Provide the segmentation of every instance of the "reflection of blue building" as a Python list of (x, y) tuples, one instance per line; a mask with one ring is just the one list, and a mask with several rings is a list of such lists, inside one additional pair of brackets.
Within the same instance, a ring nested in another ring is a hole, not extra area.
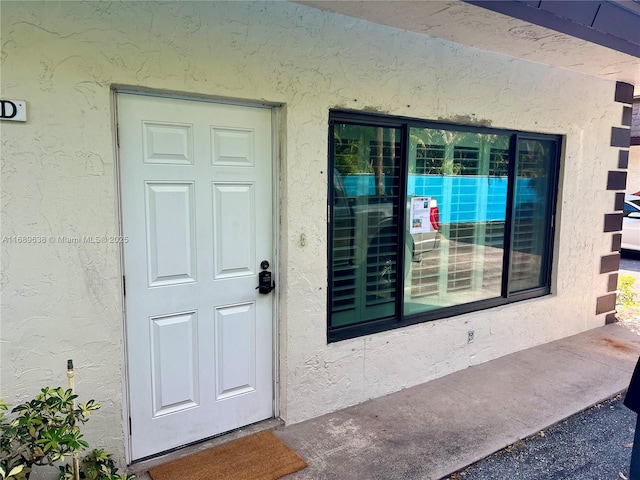
[[(506, 177), (472, 176), (453, 176), (409, 175), (408, 182), (408, 191), (411, 196), (435, 197), (438, 202), (441, 223), (445, 224), (469, 222), (505, 221), (505, 216), (508, 181)], [(375, 180), (373, 175), (348, 175), (341, 178), (349, 197), (366, 196), (375, 196)], [(534, 179), (526, 178), (519, 178), (516, 183), (518, 204), (535, 204), (536, 198)]]

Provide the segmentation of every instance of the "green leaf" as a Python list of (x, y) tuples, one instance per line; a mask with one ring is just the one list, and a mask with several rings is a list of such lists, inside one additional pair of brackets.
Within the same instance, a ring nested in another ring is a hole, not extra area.
[(10, 477), (18, 474), (23, 471), (24, 467), (24, 465), (19, 465), (15, 467), (10, 471), (8, 476)]
[[(26, 480), (33, 465), (58, 465), (60, 472), (60, 478), (64, 480), (64, 468), (59, 465), (71, 455), (90, 447), (81, 432), (80, 425), (87, 421), (91, 412), (99, 409), (100, 405), (91, 399), (76, 406), (75, 402), (78, 397), (71, 389), (45, 387), (32, 399), (13, 407), (10, 418), (4, 417), (4, 412), (9, 410), (9, 404), (0, 399), (0, 465), (2, 469), (0, 479), (7, 478), (7, 471), (23, 462), (23, 468), (13, 480)], [(117, 469), (106, 451), (101, 451), (94, 462), (96, 475), (92, 477), (85, 471), (82, 478), (90, 480), (108, 480)], [(103, 475), (100, 470), (102, 463), (109, 468), (113, 467), (108, 476)]]

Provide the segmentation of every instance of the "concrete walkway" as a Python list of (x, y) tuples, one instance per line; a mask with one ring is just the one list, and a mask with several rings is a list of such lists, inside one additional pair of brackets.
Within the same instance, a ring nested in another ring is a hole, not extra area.
[[(261, 428), (271, 428), (309, 463), (308, 468), (284, 478), (288, 480), (308, 480), (339, 479), (350, 480), (439, 479), (618, 393), (626, 388), (640, 351), (640, 336), (625, 326), (613, 324), (509, 355), (447, 376), (436, 380), (301, 423), (284, 427), (279, 421), (266, 422), (198, 446), (199, 450), (251, 433)], [(166, 462), (190, 452), (184, 451), (133, 466), (140, 480), (149, 479), (144, 470), (156, 464)]]
[(521, 439), (531, 435), (625, 389), (640, 353), (640, 336), (623, 326), (614, 324), (509, 355), (418, 386), (305, 422), (276, 429), (276, 434), (308, 461), (310, 467), (284, 478), (289, 480), (354, 479), (439, 479)]

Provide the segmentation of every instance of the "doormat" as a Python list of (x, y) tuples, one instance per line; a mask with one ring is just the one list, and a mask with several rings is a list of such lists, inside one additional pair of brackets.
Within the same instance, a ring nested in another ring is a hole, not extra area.
[(307, 467), (307, 463), (291, 449), (280, 439), (270, 431), (264, 431), (180, 459), (173, 462), (150, 469), (149, 473), (153, 480), (274, 480)]

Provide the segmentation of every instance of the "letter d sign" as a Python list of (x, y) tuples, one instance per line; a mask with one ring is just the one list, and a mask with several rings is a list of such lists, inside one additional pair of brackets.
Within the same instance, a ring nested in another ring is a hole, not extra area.
[(0, 120), (7, 121), (19, 121), (26, 122), (26, 102), (21, 100), (16, 100), (0, 99)]

